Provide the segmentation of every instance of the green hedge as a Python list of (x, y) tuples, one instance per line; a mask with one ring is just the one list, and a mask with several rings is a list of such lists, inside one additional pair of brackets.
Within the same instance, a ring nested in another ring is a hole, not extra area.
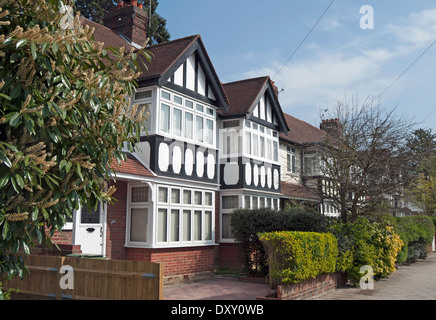
[(402, 250), (398, 253), (398, 263), (412, 263), (419, 259), (425, 259), (427, 256), (427, 246), (431, 244), (435, 235), (435, 221), (432, 217), (426, 216), (416, 216), (398, 217), (386, 216), (385, 220), (393, 226), (395, 231), (404, 243)]
[(258, 234), (260, 240), (266, 249), (269, 263), (270, 277), (280, 283), (288, 284), (300, 282), (316, 277), (321, 274), (334, 272), (336, 267), (336, 259), (338, 254), (337, 241), (335, 237), (331, 234), (326, 233), (304, 232), (270, 232)]
[(325, 232), (332, 221), (332, 219), (322, 215), (305, 211), (304, 209), (298, 207), (292, 208), (286, 211), (278, 211), (270, 209), (256, 209), (254, 210), (240, 209), (234, 211), (231, 216), (231, 225), (233, 235), (238, 244), (240, 251), (241, 259), (243, 266), (243, 271), (255, 275), (264, 276), (268, 274), (268, 267), (264, 247), (259, 240), (257, 234), (262, 232), (281, 231), (298, 231)]

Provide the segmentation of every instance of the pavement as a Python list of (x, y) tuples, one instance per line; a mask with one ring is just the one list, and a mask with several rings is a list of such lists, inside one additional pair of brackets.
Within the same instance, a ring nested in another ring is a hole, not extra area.
[(436, 253), (429, 253), (427, 258), (408, 265), (400, 265), (398, 269), (386, 279), (382, 279), (374, 282), (374, 289), (363, 290), (359, 288), (350, 288), (346, 287), (337, 289), (312, 298), (309, 300), (436, 300)]
[[(346, 287), (337, 289), (309, 299), (310, 300), (436, 300), (436, 253), (430, 253), (426, 260), (421, 260), (409, 265), (401, 265), (389, 278), (380, 280), (374, 282), (374, 289), (363, 290), (359, 288)], [(255, 283), (242, 281), (237, 278), (221, 277), (216, 277), (210, 280), (164, 288), (164, 300), (254, 300), (259, 296), (265, 296), (269, 294), (269, 286), (265, 283)]]
[(266, 283), (256, 283), (244, 281), (237, 278), (225, 277), (215, 277), (210, 280), (181, 285), (170, 287), (164, 287), (163, 296), (164, 300), (256, 300), (256, 297), (261, 296), (265, 296), (269, 294), (269, 285)]

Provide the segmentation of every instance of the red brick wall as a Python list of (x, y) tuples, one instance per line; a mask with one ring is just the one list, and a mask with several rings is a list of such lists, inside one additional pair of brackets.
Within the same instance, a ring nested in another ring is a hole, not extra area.
[(58, 231), (55, 232), (52, 238), (52, 242), (58, 244), (72, 244), (72, 230), (63, 230), (62, 233)]
[(340, 273), (331, 273), (329, 274), (324, 274), (320, 275), (314, 279), (310, 279), (303, 282), (293, 284), (285, 285), (279, 285), (277, 288), (277, 292), (276, 296), (257, 297), (258, 300), (295, 300), (306, 299), (335, 289), (344, 285), (347, 280), (345, 275)]
[(126, 232), (126, 214), (127, 192), (127, 182), (123, 181), (118, 181), (115, 185), (116, 189), (117, 189), (113, 196), (117, 200), (107, 206), (106, 241), (106, 257), (110, 259), (121, 260), (126, 259), (125, 246), (124, 248)]
[(242, 264), (239, 249), (236, 243), (220, 243), (219, 250), (219, 255), (218, 264), (220, 268), (225, 268), (239, 270), (242, 268)]
[(218, 250), (218, 246), (205, 246), (203, 247), (194, 247), (172, 248), (155, 249), (137, 248), (126, 248), (126, 259), (136, 261), (148, 261), (152, 262), (163, 263), (164, 267), (164, 276), (179, 275), (204, 272), (208, 271), (213, 272), (215, 264), (216, 251)]

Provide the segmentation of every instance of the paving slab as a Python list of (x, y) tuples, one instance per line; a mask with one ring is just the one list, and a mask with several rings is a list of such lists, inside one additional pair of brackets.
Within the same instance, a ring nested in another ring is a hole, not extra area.
[(261, 296), (266, 296), (269, 292), (269, 285), (265, 283), (254, 283), (231, 278), (225, 278), (218, 277), (210, 280), (164, 288), (163, 296), (164, 300), (256, 300), (256, 297)]

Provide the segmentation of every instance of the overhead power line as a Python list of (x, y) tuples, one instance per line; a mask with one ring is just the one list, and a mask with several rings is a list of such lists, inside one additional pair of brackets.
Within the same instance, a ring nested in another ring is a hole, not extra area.
[(328, 7), (325, 10), (316, 22), (309, 31), (304, 38), (293, 52), (288, 59), (273, 78), (274, 79), (283, 69), (289, 62), (301, 47), (305, 41), (310, 35), (315, 28), (319, 23), (333, 4), (335, 0), (332, 0)]
[(408, 72), (424, 55), (432, 48), (435, 43), (436, 45), (436, 40), (435, 40), (408, 66), (397, 78), (380, 93), (378, 97), (380, 97), (385, 93), (399, 80), (404, 76), (404, 74)]

